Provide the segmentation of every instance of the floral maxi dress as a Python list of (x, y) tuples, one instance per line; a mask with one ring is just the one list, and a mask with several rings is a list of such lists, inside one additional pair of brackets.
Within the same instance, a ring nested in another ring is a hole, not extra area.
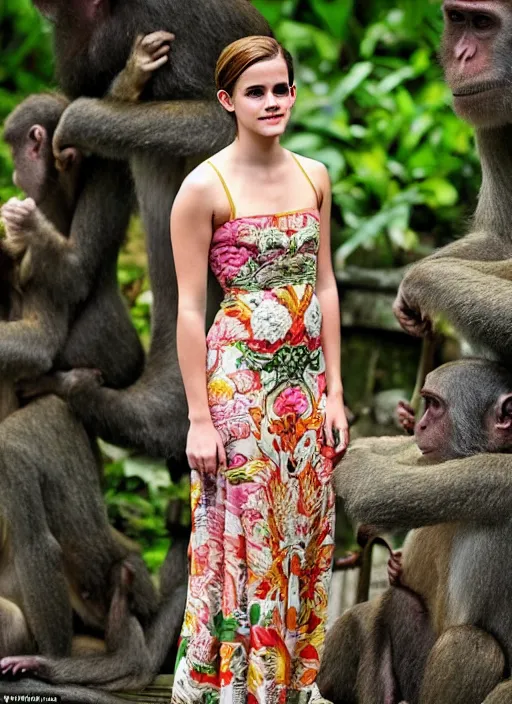
[(313, 702), (320, 696), (315, 682), (324, 639), (333, 548), (334, 496), (331, 485), (332, 449), (323, 444), (325, 389), (324, 357), (320, 346), (321, 312), (314, 290), (320, 227), (317, 208), (288, 213), (230, 219), (213, 233), (209, 263), (226, 294), (207, 338), (207, 373), (210, 413), (226, 448), (228, 463), (213, 476), (191, 471), (192, 528), (188, 598), (177, 661), (172, 704), (276, 704)]

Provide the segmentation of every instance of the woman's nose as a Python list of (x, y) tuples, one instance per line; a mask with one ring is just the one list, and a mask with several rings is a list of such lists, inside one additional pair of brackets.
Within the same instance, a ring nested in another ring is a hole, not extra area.
[(272, 90), (267, 93), (266, 100), (266, 108), (273, 108), (278, 106), (278, 103), (274, 94)]

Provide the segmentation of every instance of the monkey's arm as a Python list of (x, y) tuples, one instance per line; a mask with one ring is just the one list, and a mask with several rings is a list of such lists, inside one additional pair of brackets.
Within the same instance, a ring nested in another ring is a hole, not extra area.
[(430, 261), (442, 258), (449, 257), (466, 260), (491, 261), (497, 261), (512, 256), (512, 247), (506, 239), (495, 236), (492, 232), (490, 233), (482, 231), (471, 233), (441, 248), (425, 259), (422, 262)]
[(351, 516), (361, 522), (373, 524), (385, 528), (403, 528), (408, 529), (454, 521), (490, 524), (510, 519), (512, 508), (512, 456), (505, 454), (482, 454), (432, 465), (422, 464), (418, 448), (410, 448), (400, 455), (390, 457), (362, 448), (351, 448), (334, 472), (334, 484), (336, 492), (345, 499), (347, 510)]
[(45, 218), (39, 221), (40, 226), (29, 234), (27, 243), (30, 248), (27, 253), (29, 264), (24, 277), (33, 281), (42, 288), (46, 288), (55, 301), (64, 300), (73, 305), (86, 299), (95, 283), (100, 267), (111, 251), (119, 249), (124, 239), (133, 205), (132, 187), (127, 165), (105, 161), (96, 157), (92, 157), (84, 161), (82, 168), (83, 185), (74, 211), (68, 238), (64, 236)]
[(118, 585), (115, 589), (109, 611), (105, 639), (107, 653), (80, 655), (70, 657), (47, 657), (39, 655), (29, 656), (10, 656), (0, 659), (0, 667), (2, 674), (30, 671), (43, 679), (55, 684), (101, 685), (106, 690), (130, 688), (135, 689), (146, 686), (156, 674), (151, 667), (150, 659), (141, 625), (129, 609), (127, 593), (123, 593), (122, 585)]
[(78, 98), (64, 112), (54, 136), (54, 151), (56, 155), (67, 146), (72, 145), (85, 152), (92, 152), (108, 158), (125, 160), (137, 154), (151, 152), (172, 157), (180, 157), (215, 151), (225, 146), (234, 133), (233, 122), (218, 104), (212, 100), (196, 101), (189, 100), (145, 103), (134, 103), (86, 98)]
[(0, 373), (9, 377), (13, 381), (32, 377), (47, 373), (52, 368), (55, 357), (64, 344), (68, 330), (68, 311), (67, 306), (58, 306), (46, 296), (43, 292), (31, 290), (24, 295), (22, 320), (0, 322)]
[[(37, 208), (30, 222), (15, 238), (7, 239), (3, 242), (3, 249), (13, 257), (17, 256), (17, 249), (23, 241), (23, 246), (26, 250), (19, 264), (19, 284), (23, 289), (32, 278), (40, 282), (48, 280), (50, 287), (55, 278), (55, 267), (57, 262), (57, 270), (64, 261), (69, 273), (78, 274), (78, 264), (72, 241), (60, 232)], [(47, 271), (50, 260), (52, 272)]]
[(512, 261), (468, 261), (451, 258), (442, 258), (435, 260), (425, 260), (414, 266), (406, 275), (400, 287), (395, 306), (397, 317), (404, 315), (406, 328), (408, 319), (417, 321), (419, 333), (423, 323), (441, 312), (467, 339), (479, 342), (489, 347), (502, 359), (510, 358), (512, 327), (512, 312), (508, 303), (512, 292)]
[(131, 67), (126, 67), (113, 81), (108, 92), (108, 97), (116, 100), (130, 102), (137, 102), (144, 87), (144, 84), (139, 84), (135, 79), (130, 68)]
[(482, 704), (509, 704), (512, 700), (512, 680), (508, 680), (503, 682), (496, 687), (486, 698)]
[(384, 456), (403, 454), (405, 450), (410, 450), (417, 447), (413, 438), (401, 436), (373, 436), (367, 437), (359, 438), (351, 442), (349, 451), (360, 448), (377, 454), (380, 456)]

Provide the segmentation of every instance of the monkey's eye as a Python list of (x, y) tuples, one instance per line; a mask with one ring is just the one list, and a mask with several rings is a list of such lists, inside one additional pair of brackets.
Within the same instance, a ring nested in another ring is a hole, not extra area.
[(435, 412), (440, 410), (442, 407), (441, 402), (435, 397), (426, 395), (425, 397), (424, 395), (425, 405), (425, 410), (429, 410), (429, 409)]
[(492, 16), (482, 14), (478, 14), (474, 16), (472, 23), (475, 29), (480, 30), (485, 30), (491, 28), (494, 24)]
[(465, 19), (464, 14), (458, 11), (454, 10), (451, 10), (447, 12), (447, 17), (451, 23), (456, 24), (460, 24), (465, 22)]

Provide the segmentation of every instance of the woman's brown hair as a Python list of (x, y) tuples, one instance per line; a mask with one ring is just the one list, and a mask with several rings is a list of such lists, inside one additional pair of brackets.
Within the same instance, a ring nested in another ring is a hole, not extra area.
[(268, 60), (281, 56), (285, 60), (288, 71), (288, 78), (289, 86), (293, 85), (294, 79), (294, 71), (292, 58), (288, 51), (277, 42), (273, 37), (255, 35), (242, 38), (233, 42), (224, 48), (217, 61), (215, 76), (217, 90), (223, 90), (231, 96), (237, 81), (244, 71), (257, 62)]

